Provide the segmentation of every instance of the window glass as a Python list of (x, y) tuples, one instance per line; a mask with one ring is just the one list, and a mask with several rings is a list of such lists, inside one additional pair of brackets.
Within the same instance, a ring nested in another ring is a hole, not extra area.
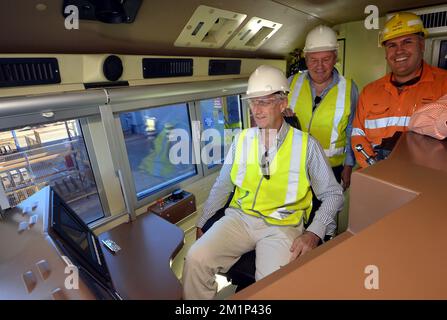
[(138, 199), (139, 200), (168, 186), (184, 180), (197, 174), (196, 165), (192, 163), (192, 149), (190, 120), (187, 103), (165, 106), (130, 112), (126, 112), (119, 115), (124, 136), (127, 153)]
[[(242, 126), (240, 108), (240, 101), (239, 96), (227, 96), (229, 97), (217, 98), (199, 101), (202, 125), (204, 132), (205, 133), (208, 129), (209, 135), (204, 134), (203, 136), (206, 154), (209, 157), (206, 162), (209, 169), (219, 164), (223, 163), (224, 158), (229, 146), (230, 146), (234, 135)], [(210, 129), (218, 130), (213, 133)]]
[(447, 70), (447, 40), (443, 40), (440, 44), (440, 49), (439, 56), (438, 67), (442, 68)]
[(29, 126), (10, 131), (0, 132), (0, 177), (3, 188), (11, 207), (15, 206), (42, 188), (49, 185), (53, 187), (56, 191), (85, 222), (89, 223), (104, 216), (91, 166), (80, 125), (78, 119), (35, 126)]

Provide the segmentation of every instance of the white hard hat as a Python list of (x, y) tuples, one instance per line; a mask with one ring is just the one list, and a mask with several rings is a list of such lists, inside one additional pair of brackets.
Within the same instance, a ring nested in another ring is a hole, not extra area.
[(308, 34), (306, 38), (305, 47), (303, 51), (304, 53), (311, 52), (317, 52), (337, 50), (338, 49), (337, 36), (334, 30), (324, 25), (320, 25), (315, 28), (311, 30)]
[(284, 73), (278, 68), (267, 65), (261, 65), (251, 74), (248, 81), (248, 85), (247, 89), (246, 94), (242, 99), (254, 98), (259, 97), (266, 96), (277, 92), (281, 92), (288, 93), (290, 90), (287, 79)]

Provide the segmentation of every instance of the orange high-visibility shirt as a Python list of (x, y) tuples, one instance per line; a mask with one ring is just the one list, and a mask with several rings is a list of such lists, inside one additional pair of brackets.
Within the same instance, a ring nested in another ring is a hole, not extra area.
[[(361, 144), (366, 152), (371, 156), (375, 155), (373, 147), (382, 143), (382, 139), (392, 137), (396, 131), (407, 131), (412, 114), (422, 106), (426, 104), (434, 102), (447, 93), (447, 71), (442, 69), (431, 66), (424, 62), (421, 78), (416, 84), (405, 86), (401, 92), (390, 82), (391, 78), (391, 73), (369, 84), (365, 87), (360, 95), (355, 117), (353, 123), (351, 143), (354, 151), (357, 144)], [(356, 151), (355, 152), (356, 159), (362, 168), (368, 166), (363, 155)]]

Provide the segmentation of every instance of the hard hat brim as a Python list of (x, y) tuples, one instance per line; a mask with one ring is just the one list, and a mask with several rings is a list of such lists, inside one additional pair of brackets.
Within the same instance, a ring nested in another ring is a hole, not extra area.
[[(273, 90), (269, 91), (255, 92), (251, 93), (242, 95), (241, 100), (246, 100), (252, 98), (257, 98), (270, 95), (275, 93), (278, 92), (282, 92), (277, 90), (276, 90)], [(286, 90), (284, 93), (288, 94), (288, 92)]]
[(338, 49), (338, 45), (335, 47), (332, 46), (328, 47), (321, 47), (309, 49), (304, 48), (303, 51), (305, 53), (323, 52), (326, 51), (337, 51)]
[(395, 34), (395, 35), (381, 39), (380, 45), (383, 46), (386, 41), (390, 40), (403, 36), (413, 34), (417, 34), (422, 33), (424, 34), (424, 38), (426, 38), (428, 34), (428, 32), (424, 27), (424, 29), (418, 32), (410, 31), (403, 32)]

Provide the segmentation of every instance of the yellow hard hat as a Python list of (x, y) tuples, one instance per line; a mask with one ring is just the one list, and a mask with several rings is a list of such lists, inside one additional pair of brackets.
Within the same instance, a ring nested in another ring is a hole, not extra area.
[(383, 30), (381, 34), (380, 44), (382, 45), (385, 41), (405, 35), (411, 34), (422, 33), (427, 37), (428, 31), (424, 28), (422, 20), (416, 14), (408, 12), (399, 12), (386, 22)]

